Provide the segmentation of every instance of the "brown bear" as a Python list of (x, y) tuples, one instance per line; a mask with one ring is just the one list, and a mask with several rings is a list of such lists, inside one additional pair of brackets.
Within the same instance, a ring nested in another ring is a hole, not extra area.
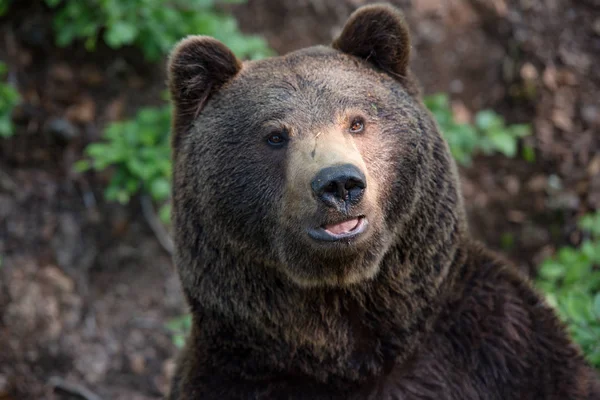
[(174, 165), (173, 206), (176, 252), (174, 259), (193, 318), (193, 328), (176, 367), (170, 399), (600, 399), (596, 377), (551, 309), (518, 270), (469, 238), (455, 164), (434, 120), (421, 101), (417, 83), (408, 68), (410, 46), (408, 29), (400, 12), (388, 5), (371, 5), (355, 11), (331, 47), (313, 47), (265, 60), (240, 62), (225, 45), (210, 37), (188, 37), (175, 48), (169, 61), (169, 86), (174, 105), (172, 140)]

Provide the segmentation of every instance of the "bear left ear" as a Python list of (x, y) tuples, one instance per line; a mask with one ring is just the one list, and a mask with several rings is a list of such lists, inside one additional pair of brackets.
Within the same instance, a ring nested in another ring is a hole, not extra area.
[(402, 77), (406, 76), (409, 61), (410, 49), (410, 37), (408, 28), (403, 15), (400, 11), (389, 5), (378, 4), (361, 7), (352, 14), (346, 23), (341, 34), (332, 44), (334, 48), (343, 52), (363, 59), (373, 64), (387, 73)]
[(235, 77), (242, 67), (241, 63), (227, 46), (215, 39), (205, 36), (190, 36), (177, 44), (169, 57), (168, 66), (168, 84), (172, 100), (175, 105), (173, 120), (173, 130), (172, 145), (176, 148), (182, 130), (186, 129), (198, 115), (210, 97), (215, 93), (226, 83)]

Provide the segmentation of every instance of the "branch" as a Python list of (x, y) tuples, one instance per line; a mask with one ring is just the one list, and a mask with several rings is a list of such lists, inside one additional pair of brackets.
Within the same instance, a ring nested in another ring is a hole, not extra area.
[(85, 400), (102, 400), (102, 398), (94, 393), (90, 390), (83, 386), (79, 384), (73, 383), (68, 382), (62, 378), (54, 376), (50, 378), (49, 383), (54, 389), (54, 391), (61, 391), (71, 395), (79, 397)]
[(169, 234), (161, 222), (158, 218), (154, 209), (151, 198), (146, 195), (141, 195), (140, 200), (143, 214), (159, 242), (162, 246), (171, 256), (174, 252), (174, 244)]

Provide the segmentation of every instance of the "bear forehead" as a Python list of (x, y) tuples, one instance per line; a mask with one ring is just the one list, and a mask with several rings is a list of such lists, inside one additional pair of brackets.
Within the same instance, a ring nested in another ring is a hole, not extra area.
[(381, 88), (385, 89), (390, 83), (391, 79), (384, 74), (375, 70), (363, 61), (328, 47), (317, 46), (296, 51), (283, 56), (254, 61), (245, 62), (240, 73), (232, 82), (233, 86), (239, 86), (243, 88), (259, 88), (314, 92), (322, 95), (328, 88), (330, 92), (343, 91), (348, 88), (361, 89), (371, 88), (375, 91), (374, 83), (382, 83)]
[(238, 75), (223, 87), (215, 100), (214, 107), (220, 111), (227, 109), (236, 109), (235, 114), (227, 116), (234, 120), (249, 119), (258, 124), (267, 120), (282, 121), (291, 118), (298, 124), (324, 122), (343, 116), (347, 112), (362, 110), (369, 113), (374, 109), (382, 109), (392, 102), (399, 105), (403, 104), (412, 108), (411, 103), (401, 84), (387, 74), (378, 70), (361, 60), (333, 49), (319, 46), (300, 50), (286, 55), (255, 61), (246, 61)]

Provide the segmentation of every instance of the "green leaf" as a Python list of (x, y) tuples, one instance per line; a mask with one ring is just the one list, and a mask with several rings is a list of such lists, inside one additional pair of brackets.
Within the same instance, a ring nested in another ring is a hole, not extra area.
[(586, 357), (591, 364), (597, 368), (599, 368), (600, 366), (600, 351), (597, 349), (598, 345), (596, 345), (596, 349), (592, 349), (591, 351), (586, 352)]
[(185, 336), (183, 335), (174, 335), (172, 339), (173, 343), (178, 349), (182, 349), (185, 345)]
[(585, 257), (583, 254), (579, 253), (577, 255), (579, 259), (577, 262), (572, 263), (568, 264), (564, 278), (564, 284), (573, 284), (578, 282), (588, 276), (591, 271), (592, 265), (584, 259)]
[(582, 217), (579, 222), (579, 227), (583, 230), (590, 233), (595, 236), (600, 237), (600, 210), (592, 214), (588, 214)]
[(516, 154), (517, 148), (517, 144), (516, 139), (507, 134), (506, 131), (494, 129), (490, 134), (489, 138), (495, 149), (508, 157), (513, 158)]
[(596, 253), (596, 249), (593, 242), (589, 240), (585, 240), (580, 244), (579, 251), (582, 255), (584, 257), (581, 257), (583, 262), (590, 263), (595, 259)]
[(86, 50), (90, 52), (94, 51), (96, 47), (97, 39), (95, 36), (89, 36), (85, 41), (84, 46)]
[(538, 274), (540, 278), (552, 281), (558, 280), (564, 276), (566, 268), (562, 263), (557, 262), (553, 260), (545, 260), (539, 270)]
[(535, 162), (536, 158), (535, 151), (533, 147), (525, 145), (522, 150), (522, 156), (524, 160), (530, 163), (531, 163)]
[(185, 333), (191, 329), (192, 319), (190, 314), (186, 314), (170, 320), (164, 325), (170, 330), (176, 332), (181, 332)]
[(546, 300), (549, 305), (554, 308), (557, 309), (559, 304), (557, 296), (553, 293), (549, 293), (547, 294), (546, 295)]
[(523, 138), (528, 136), (531, 135), (531, 126), (526, 124), (516, 124), (512, 125), (508, 128), (512, 136), (519, 138)]
[(88, 171), (91, 167), (91, 163), (87, 160), (79, 160), (73, 164), (73, 170), (76, 172), (80, 173)]
[(121, 186), (125, 188), (124, 189), (128, 194), (133, 195), (138, 192), (139, 189), (141, 185), (139, 181), (134, 177), (127, 177), (127, 178), (124, 185)]
[(594, 298), (594, 311), (597, 318), (600, 319), (600, 293), (597, 293)]
[(576, 264), (580, 262), (580, 257), (578, 249), (570, 247), (564, 247), (559, 250), (557, 254), (557, 258), (562, 264), (570, 266)]
[(9, 115), (0, 115), (0, 137), (2, 137), (6, 138), (12, 136), (14, 132), (12, 123)]
[(115, 200), (121, 204), (125, 204), (129, 203), (131, 197), (129, 193), (127, 191), (123, 190), (118, 190), (116, 193), (116, 195)]
[(124, 21), (117, 21), (108, 27), (105, 33), (104, 38), (105, 42), (112, 48), (118, 48), (124, 45), (128, 45), (133, 43), (136, 38), (138, 33), (138, 29), (134, 24)]
[(4, 16), (8, 11), (12, 3), (12, 0), (0, 0), (0, 16)]
[(140, 178), (145, 181), (149, 179), (151, 175), (152, 171), (150, 170), (148, 165), (141, 160), (141, 159), (134, 155), (127, 160), (126, 164), (129, 171), (131, 175), (136, 176)]
[(570, 292), (566, 299), (566, 310), (570, 319), (580, 324), (584, 324), (588, 322), (591, 318), (591, 302), (589, 296), (588, 298), (585, 294)]
[(594, 343), (598, 342), (599, 338), (596, 334), (585, 325), (574, 325), (571, 327), (572, 333), (573, 331), (574, 338), (580, 345), (585, 346)]
[(169, 181), (165, 178), (158, 178), (152, 182), (151, 187), (151, 192), (152, 196), (155, 201), (161, 201), (169, 197), (170, 191), (171, 186)]
[(504, 122), (503, 118), (498, 115), (498, 114), (491, 110), (484, 110), (477, 113), (475, 117), (475, 125), (480, 129), (484, 131), (494, 129), (500, 129), (504, 126)]
[(429, 96), (425, 96), (424, 101), (426, 107), (432, 111), (439, 110), (449, 109), (449, 100), (447, 94), (443, 93), (437, 93)]
[(158, 214), (159, 218), (163, 224), (168, 225), (170, 224), (171, 216), (171, 205), (172, 204), (168, 203), (160, 207)]
[(503, 233), (501, 236), (501, 246), (504, 250), (509, 251), (514, 247), (514, 235), (510, 233), (506, 232), (508, 233)]

